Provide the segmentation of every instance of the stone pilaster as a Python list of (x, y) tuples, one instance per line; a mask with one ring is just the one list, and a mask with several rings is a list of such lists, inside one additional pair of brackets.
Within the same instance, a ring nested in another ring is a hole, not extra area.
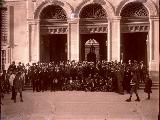
[(68, 41), (67, 39), (68, 53), (67, 51), (68, 55), (68, 59), (70, 60), (74, 60), (79, 61), (79, 53), (80, 49), (79, 46), (80, 48), (79, 37), (79, 19), (75, 19), (73, 20), (68, 20)]
[(40, 25), (39, 20), (33, 20), (30, 24), (29, 26), (32, 27), (28, 30), (31, 30), (29, 32), (30, 34), (29, 43), (30, 41), (29, 46), (30, 48), (28, 52), (29, 52), (29, 61), (32, 62), (38, 62), (40, 59), (40, 45), (39, 44), (40, 40), (39, 31), (40, 33), (39, 25), (39, 23)]
[(109, 53), (112, 53), (111, 56), (110, 60), (111, 59), (113, 62), (115, 60), (120, 61), (120, 21), (121, 17), (120, 16), (116, 16), (112, 18), (112, 22), (110, 26), (110, 39), (111, 39), (110, 43), (111, 47), (110, 51), (112, 51)]
[(13, 14), (14, 16), (13, 12), (14, 14), (13, 6), (9, 6), (7, 7), (8, 11), (8, 17), (7, 15), (8, 19), (8, 40), (7, 41), (9, 50), (8, 51), (8, 63), (10, 64), (14, 59), (13, 55), (14, 43), (14, 23), (13, 25), (14, 20), (14, 18)]
[(107, 61), (111, 61), (111, 34), (112, 36), (111, 27), (111, 23), (109, 19), (108, 24), (108, 33), (107, 46)]
[(149, 49), (149, 70), (152, 71), (159, 71), (159, 17), (157, 17), (153, 16), (155, 17), (150, 17), (150, 26), (149, 37), (149, 41), (148, 45)]

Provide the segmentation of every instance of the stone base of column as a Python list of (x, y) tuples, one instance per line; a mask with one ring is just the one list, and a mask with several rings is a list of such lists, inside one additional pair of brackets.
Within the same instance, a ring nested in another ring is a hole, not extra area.
[(153, 61), (149, 62), (149, 71), (157, 71), (158, 73), (159, 69), (159, 62), (157, 61)]

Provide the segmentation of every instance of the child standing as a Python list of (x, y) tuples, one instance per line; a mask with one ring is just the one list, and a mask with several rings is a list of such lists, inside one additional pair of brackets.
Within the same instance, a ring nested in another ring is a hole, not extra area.
[(152, 93), (151, 89), (152, 85), (152, 81), (149, 76), (147, 73), (145, 82), (145, 86), (144, 93), (145, 91), (148, 95), (148, 98), (146, 99), (150, 99), (150, 93)]

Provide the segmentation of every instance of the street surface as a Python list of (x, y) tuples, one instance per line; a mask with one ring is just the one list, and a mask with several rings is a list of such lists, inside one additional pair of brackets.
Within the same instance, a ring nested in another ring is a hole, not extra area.
[(112, 92), (94, 92), (72, 91), (64, 91), (52, 92), (48, 91), (44, 92), (33, 92), (28, 90), (23, 92), (24, 102), (20, 102), (19, 93), (17, 97), (17, 102), (15, 103), (10, 99), (12, 94), (5, 95), (1, 109), (2, 113), (1, 114), (1, 120), (158, 120), (159, 106), (159, 90), (153, 90), (151, 96), (151, 100), (146, 100), (147, 94), (142, 91), (144, 90), (139, 90), (139, 95), (142, 101), (138, 102), (134, 101), (136, 98), (134, 93), (132, 98), (132, 102), (125, 102), (126, 99), (129, 98), (129, 94), (122, 95)]

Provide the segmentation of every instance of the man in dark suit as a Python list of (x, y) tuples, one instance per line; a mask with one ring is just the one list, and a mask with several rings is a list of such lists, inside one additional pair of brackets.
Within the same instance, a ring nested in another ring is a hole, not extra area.
[(91, 46), (90, 51), (87, 55), (87, 61), (90, 62), (94, 62), (95, 64), (96, 60), (95, 47), (93, 46)]
[(15, 62), (14, 60), (10, 66), (9, 65), (8, 72), (10, 71), (14, 71), (16, 68)]

